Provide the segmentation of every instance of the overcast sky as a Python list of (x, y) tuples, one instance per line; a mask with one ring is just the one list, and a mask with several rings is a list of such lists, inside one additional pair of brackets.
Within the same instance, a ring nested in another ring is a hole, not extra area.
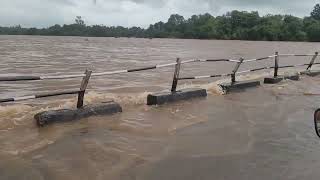
[(236, 9), (238, 10), (259, 11), (262, 15), (270, 13), (275, 14), (289, 14), (301, 17), (309, 15), (315, 4), (320, 2), (320, 0), (96, 0), (96, 5), (93, 0), (0, 0), (0, 26), (10, 26), (19, 24), (26, 27), (46, 27), (55, 24), (68, 24), (73, 22), (75, 17), (81, 15), (88, 24), (120, 25), (125, 26), (137, 26), (146, 27), (150, 24), (160, 21), (166, 21), (171, 14), (177, 13), (187, 18), (194, 14), (199, 14), (208, 12), (214, 16), (223, 14), (228, 11)]

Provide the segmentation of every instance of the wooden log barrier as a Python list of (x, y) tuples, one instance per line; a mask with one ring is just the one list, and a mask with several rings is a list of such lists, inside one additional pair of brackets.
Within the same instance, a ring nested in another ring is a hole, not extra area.
[(314, 77), (320, 75), (320, 70), (309, 70), (301, 72), (302, 75), (306, 75), (312, 77)]
[(161, 105), (167, 103), (175, 102), (177, 101), (186, 100), (199, 97), (206, 97), (207, 95), (207, 91), (204, 89), (195, 88), (191, 88), (189, 89), (185, 89), (173, 92), (161, 92), (148, 95), (147, 100), (147, 105)]
[(38, 126), (42, 127), (53, 123), (62, 122), (66, 122), (80, 119), (90, 117), (90, 116), (107, 115), (116, 114), (114, 113), (122, 112), (122, 108), (119, 104), (112, 101), (113, 102), (98, 103), (100, 104), (92, 105), (88, 105), (83, 107), (79, 109), (68, 109), (54, 110), (42, 112), (35, 115), (34, 117)]
[(270, 77), (264, 78), (264, 83), (267, 84), (276, 84), (282, 81), (287, 79), (290, 80), (297, 81), (301, 78), (300, 77), (299, 73), (290, 73), (290, 74), (274, 77)]
[(233, 91), (237, 91), (244, 90), (244, 89), (256, 87), (261, 85), (260, 82), (261, 81), (255, 80), (252, 80), (248, 81), (242, 81), (226, 83), (219, 84), (219, 85), (225, 93), (228, 93)]

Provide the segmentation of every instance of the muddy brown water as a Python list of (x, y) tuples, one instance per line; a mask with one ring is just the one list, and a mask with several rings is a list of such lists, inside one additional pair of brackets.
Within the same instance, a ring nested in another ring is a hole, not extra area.
[[(184, 180), (229, 179), (318, 179), (320, 175), (320, 140), (316, 138), (313, 128), (313, 111), (320, 105), (320, 77), (303, 77), (299, 82), (285, 81), (277, 85), (264, 85), (258, 88), (226, 95), (219, 94), (217, 82), (230, 80), (209, 79), (180, 82), (178, 88), (193, 87), (202, 87), (208, 89), (209, 97), (180, 102), (157, 107), (145, 105), (146, 95), (150, 92), (169, 90), (174, 68), (165, 68), (144, 72), (98, 77), (91, 78), (88, 93), (85, 98), (87, 103), (114, 99), (123, 106), (124, 112), (112, 116), (94, 117), (64, 124), (57, 124), (43, 128), (37, 128), (33, 119), (34, 114), (43, 110), (75, 107), (76, 96), (63, 96), (0, 105), (0, 180), (30, 180), (80, 180), (95, 179), (99, 180), (164, 179)], [(228, 58), (237, 59), (243, 56), (247, 59), (272, 55), (276, 51), (283, 53), (313, 53), (320, 49), (320, 43), (280, 42), (216, 41), (157, 39), (93, 38), (62, 37), (0, 36), (0, 75), (16, 75), (25, 74), (46, 75), (75, 74), (84, 72), (87, 67), (96, 72), (140, 67), (174, 62), (177, 57), (187, 60), (198, 58)], [(62, 89), (78, 88), (82, 79), (30, 82), (0, 82), (0, 97), (22, 96)], [(188, 76), (227, 73), (231, 71), (234, 63), (195, 63), (182, 66), (181, 76)], [(281, 58), (281, 64), (298, 64), (310, 62), (308, 58), (292, 58)], [(241, 67), (242, 70), (273, 64), (272, 60), (256, 63), (249, 63)], [(240, 79), (260, 78), (272, 73), (269, 71), (262, 71), (255, 74), (243, 75)]]

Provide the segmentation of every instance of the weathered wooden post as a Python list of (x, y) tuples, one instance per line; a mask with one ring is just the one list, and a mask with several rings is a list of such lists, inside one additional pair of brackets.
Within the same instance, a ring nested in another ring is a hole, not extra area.
[(231, 76), (231, 80), (232, 84), (236, 82), (236, 73), (240, 67), (241, 63), (242, 64), (244, 60), (244, 58), (240, 58), (239, 61), (232, 72)]
[(278, 77), (279, 62), (279, 53), (277, 52), (275, 52), (275, 59), (274, 74), (274, 78)]
[(91, 78), (92, 71), (90, 71), (86, 70), (85, 75), (83, 78), (81, 85), (80, 90), (78, 94), (78, 98), (77, 107), (78, 109), (83, 107), (84, 96), (85, 94), (86, 89), (89, 82), (90, 76)]
[(180, 58), (177, 58), (176, 62), (177, 64), (175, 66), (175, 70), (173, 80), (171, 91), (172, 92), (176, 92), (176, 90), (178, 82), (180, 72), (181, 62)]
[(318, 55), (318, 52), (315, 52), (315, 54), (312, 58), (310, 62), (308, 68), (307, 66), (307, 70), (310, 70), (314, 63)]
[(310, 62), (306, 70), (306, 71), (301, 72), (301, 74), (311, 76), (315, 76), (320, 75), (320, 71), (318, 70), (311, 70), (312, 66), (314, 65), (315, 61), (319, 54), (320, 53), (316, 52), (315, 53)]

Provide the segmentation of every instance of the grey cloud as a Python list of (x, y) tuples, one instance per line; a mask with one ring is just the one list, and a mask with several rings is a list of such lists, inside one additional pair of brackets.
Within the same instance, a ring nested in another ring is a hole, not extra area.
[(141, 4), (146, 4), (152, 7), (158, 8), (160, 7), (164, 7), (165, 5), (168, 1), (166, 0), (132, 0), (133, 2)]
[(71, 0), (45, 0), (45, 2), (51, 2), (63, 4), (70, 5), (75, 5), (75, 3)]

